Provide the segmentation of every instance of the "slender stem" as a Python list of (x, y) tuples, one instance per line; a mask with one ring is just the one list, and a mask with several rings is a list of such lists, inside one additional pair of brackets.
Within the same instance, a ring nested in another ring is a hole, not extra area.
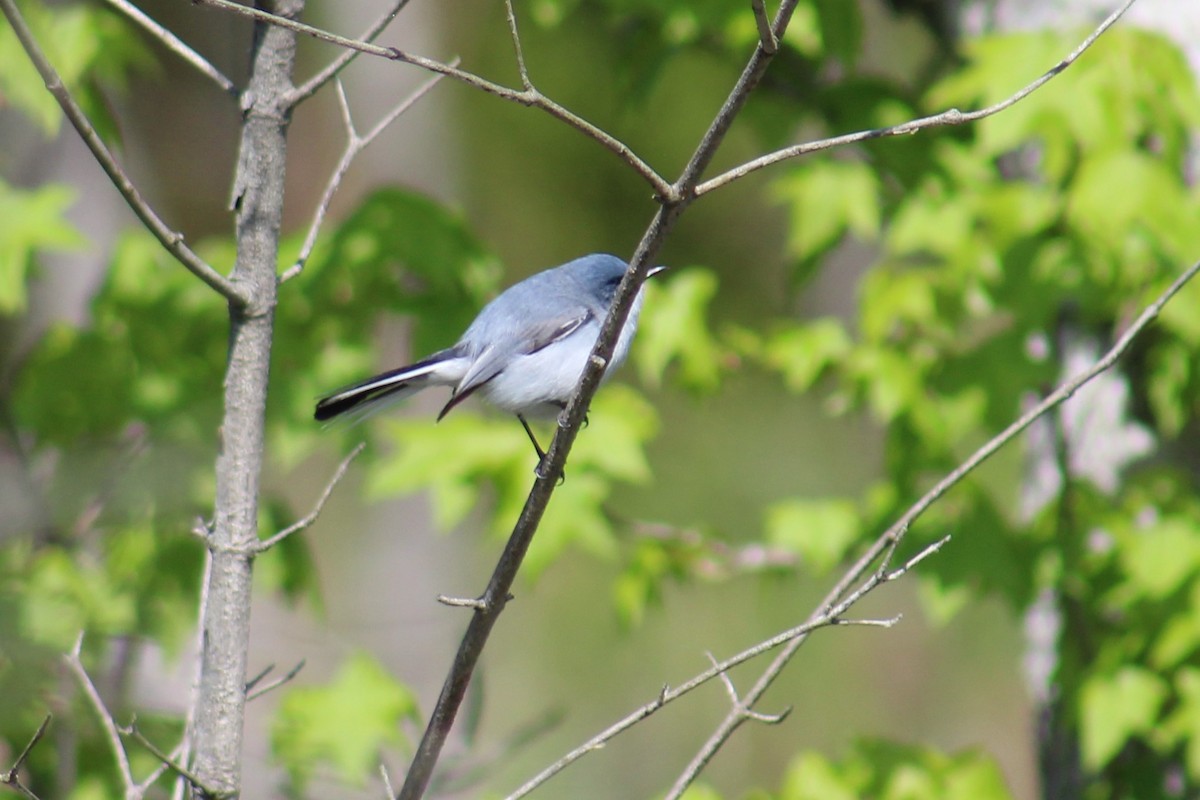
[(176, 260), (233, 304), (241, 306), (247, 299), (234, 282), (219, 273), (186, 245), (182, 234), (171, 229), (144, 199), (114, 157), (69, 91), (37, 43), (14, 0), (0, 0), (0, 9), (8, 20), (31, 61), (41, 76), (47, 88), (133, 212)]
[(265, 540), (261, 540), (254, 545), (255, 552), (264, 552), (272, 548), (290, 536), (308, 528), (316, 521), (336, 487), (343, 478), (352, 462), (364, 449), (366, 443), (360, 443), (340, 462), (311, 511), (304, 517)]
[(156, 38), (166, 47), (215, 83), (226, 93), (236, 96), (239, 90), (234, 83), (211, 63), (172, 32), (154, 20), (127, 0), (104, 0), (111, 6), (128, 17)]
[[(327, 83), (338, 75), (364, 51), (348, 47), (329, 64), (315, 75), (297, 87), (288, 95), (288, 104), (294, 106), (310, 97)], [(384, 30), (407, 5), (410, 0), (393, 0), (392, 5), (359, 37), (360, 41), (371, 43)]]
[(803, 155), (873, 139), (906, 135), (930, 128), (970, 123), (998, 113), (1014, 105), (1040, 88), (1076, 61), (1104, 33), (1123, 16), (1136, 0), (1127, 0), (1114, 11), (1073, 51), (1035, 80), (1000, 102), (971, 112), (950, 109), (934, 115), (908, 121), (894, 126), (851, 133), (785, 148), (749, 161), (701, 183), (696, 189), (696, 195), (706, 194), (766, 167)]

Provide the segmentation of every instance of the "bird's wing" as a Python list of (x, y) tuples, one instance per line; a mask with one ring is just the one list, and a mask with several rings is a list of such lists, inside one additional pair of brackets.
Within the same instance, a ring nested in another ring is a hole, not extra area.
[(590, 310), (584, 309), (580, 313), (549, 320), (522, 330), (520, 338), (507, 347), (490, 344), (479, 354), (455, 389), (453, 395), (438, 416), (439, 421), (453, 408), (502, 372), (513, 357), (533, 354), (569, 336), (594, 317)]

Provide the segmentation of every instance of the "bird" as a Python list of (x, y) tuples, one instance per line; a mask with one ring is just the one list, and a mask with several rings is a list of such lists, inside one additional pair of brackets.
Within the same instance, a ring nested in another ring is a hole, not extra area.
[[(486, 305), (454, 345), (411, 364), (396, 368), (334, 391), (317, 402), (313, 417), (321, 422), (345, 415), (364, 415), (432, 386), (450, 386), (451, 395), (437, 416), (438, 422), (467, 398), (477, 393), (492, 405), (518, 417), (542, 463), (546, 455), (529, 425), (528, 418), (551, 418), (565, 408), (583, 372), (628, 264), (612, 254), (590, 254), (535, 274), (511, 286)], [(606, 380), (628, 355), (644, 298), (642, 286), (635, 299), (602, 379)], [(657, 266), (648, 272), (648, 278), (666, 268)]]

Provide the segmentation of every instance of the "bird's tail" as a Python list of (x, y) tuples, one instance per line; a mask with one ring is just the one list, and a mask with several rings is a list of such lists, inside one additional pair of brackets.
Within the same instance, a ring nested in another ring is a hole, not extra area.
[(364, 381), (342, 388), (318, 401), (313, 416), (318, 421), (325, 421), (353, 412), (355, 416), (365, 415), (377, 410), (379, 406), (402, 399), (432, 385), (444, 383), (438, 374), (439, 367), (455, 355), (450, 349), (438, 353), (422, 361), (377, 375)]

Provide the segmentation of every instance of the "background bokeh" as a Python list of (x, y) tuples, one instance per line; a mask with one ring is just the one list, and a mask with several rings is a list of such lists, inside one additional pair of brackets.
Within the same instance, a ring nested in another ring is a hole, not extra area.
[[(468, 713), (479, 715), (472, 741), (454, 740), (449, 749), (450, 772), (466, 780), (457, 797), (505, 791), (638, 705), (708, 666), (707, 653), (723, 657), (803, 620), (832, 579), (797, 570), (670, 582), (638, 626), (623, 625), (611, 601), (621, 564), (570, 548), (535, 580), (521, 581), (485, 655)], [(997, 758), (1014, 797), (1037, 797), (1033, 705), (1022, 677), (1022, 620), (998, 599), (973, 600), (945, 624), (928, 619), (910, 581), (872, 595), (857, 615), (904, 618), (892, 629), (849, 628), (820, 631), (768, 696), (763, 711), (794, 709), (784, 725), (743, 727), (706, 772), (707, 781), (734, 797), (749, 785), (771, 785), (795, 753), (809, 747), (836, 754), (862, 736), (884, 736), (951, 749), (977, 746)], [(610, 153), (547, 116), (445, 81), (366, 151), (350, 171), (330, 212), (338, 220), (378, 186), (399, 185), (425, 192), (453, 209), (504, 266), (503, 284), (589, 251), (630, 254), (655, 208), (647, 187)], [(354, 469), (307, 535), (321, 601), (290, 602), (264, 587), (254, 608), (251, 665), (307, 663), (297, 684), (327, 681), (349, 654), (365, 649), (416, 692), (421, 709), (430, 709), (465, 624), (465, 613), (435, 603), (437, 594), (471, 596), (482, 587), (501, 545), (479, 510), (450, 532), (438, 530), (426, 495), (379, 500)], [(702, 394), (674, 384), (642, 385), (659, 416), (659, 431), (648, 447), (651, 483), (620, 488), (607, 504), (625, 518), (715, 533), (735, 543), (759, 538), (763, 506), (786, 498), (860, 494), (883, 474), (883, 430), (864, 415), (831, 416), (820, 392), (794, 395), (758, 365), (730, 363), (719, 391)], [(526, 61), (540, 90), (625, 141), (668, 177), (682, 166), (736, 74), (719, 48), (685, 47), (643, 88), (630, 66), (633, 25), (615, 26), (600, 5), (583, 2), (552, 26), (536, 22), (560, 4), (532, 4), (523, 23)], [(659, 260), (685, 273), (692, 265), (714, 271), (720, 287), (709, 308), (714, 326), (755, 328), (766, 319), (854, 318), (860, 277), (878, 253), (852, 241), (837, 249), (808, 281), (798, 282), (788, 243), (789, 221), (771, 171), (764, 171), (699, 201), (670, 238)], [(192, 242), (225, 235), (237, 116), (235, 106), (171, 56), (156, 51), (157, 67), (114, 100), (126, 165), (145, 194)], [(54, 319), (84, 320), (117, 231), (132, 221), (71, 130), (45, 142), (7, 114), (0, 117), (7, 177), (20, 185), (66, 179), (81, 191), (69, 215), (89, 239), (85, 251), (49, 258), (24, 318), (6, 326), (14, 353)], [(664, 711), (554, 780), (544, 796), (586, 799), (652, 796), (669, 784), (728, 706), (716, 682)], [(460, 56), (465, 67), (510, 85), (518, 84), (502, 4), (483, 0), (412, 3), (381, 41), (442, 58)], [(303, 231), (343, 145), (344, 133), (334, 95), (326, 89), (300, 110), (291, 128), (286, 226)], [(929, 26), (884, 4), (864, 0), (864, 55), (857, 70), (903, 83), (950, 55)], [(236, 17), (165, 0), (143, 6), (236, 79), (242, 78), (249, 27)], [(363, 57), (344, 74), (348, 99), (360, 132), (426, 78), (418, 70)], [(131, 702), (138, 707), (179, 713), (191, 678), (187, 647), (182, 653), (142, 652)], [(337, 430), (328, 449), (297, 463), (271, 462), (265, 484), (301, 511), (309, 506), (339, 458)], [(246, 797), (273, 797), (282, 772), (269, 753), (275, 694), (253, 704), (247, 730)], [(1033, 24), (1028, 3), (947, 3), (965, 30)], [(376, 2), (309, 3), (308, 22), (352, 35), (370, 24)], [(19, 536), (31, 515), (19, 484), (19, 467), (10, 461), (0, 466), (4, 535)], [(414, 357), (405, 320), (384, 318), (377, 328), (380, 368)], [(1145, 23), (1162, 14), (1181, 37), (1198, 24), (1188, 4), (1144, 2), (1137, 9)], [(738, 126), (721, 152), (716, 169), (756, 156), (763, 142), (751, 126)], [(301, 73), (310, 74), (334, 53), (328, 45), (301, 40)], [(1088, 9), (1065, 4), (1037, 23), (1062, 28), (1090, 18)], [(432, 422), (439, 399), (422, 397), (388, 414)], [(317, 776), (328, 796), (375, 797), (378, 789), (346, 786), (329, 774)], [(539, 736), (510, 748), (511, 738), (544, 720), (553, 720)], [(1049, 65), (1014, 69), (1013, 89)], [(757, 673), (754, 663), (731, 674), (735, 684), (748, 684)], [(305, 283), (285, 284), (279, 302), (293, 302)], [(582, 436), (604, 437), (604, 420), (596, 417)], [(621, 378), (639, 385), (634, 368)]]

